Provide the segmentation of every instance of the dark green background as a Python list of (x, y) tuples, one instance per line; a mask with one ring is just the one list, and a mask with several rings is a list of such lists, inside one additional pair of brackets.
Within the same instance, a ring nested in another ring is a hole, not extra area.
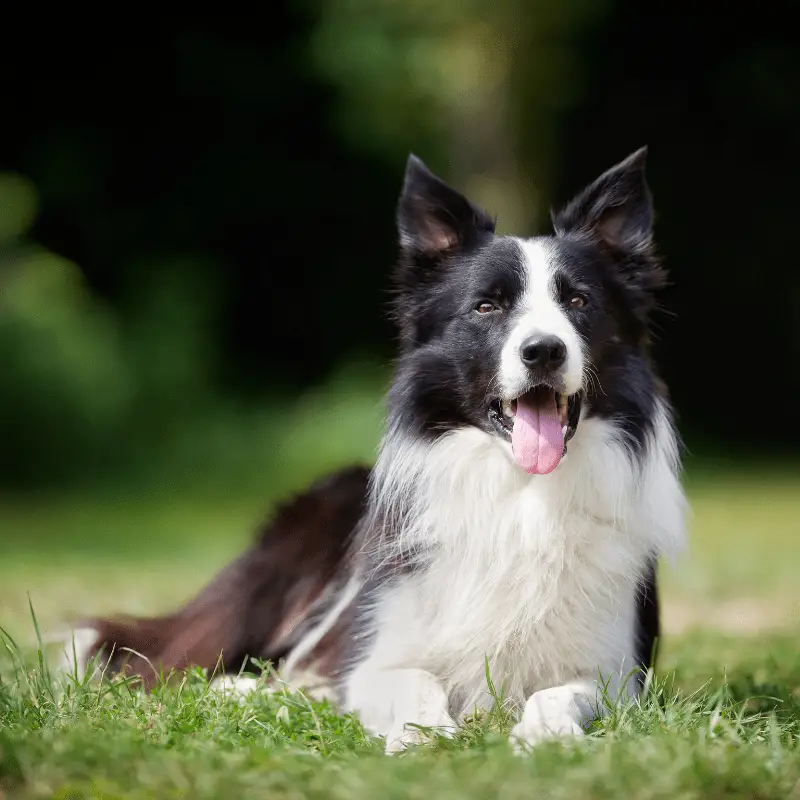
[[(243, 416), (288, 405), (346, 361), (388, 362), (393, 332), (384, 319), (388, 269), (394, 257), (393, 211), (407, 152), (413, 150), (444, 176), (457, 182), (458, 127), (410, 76), (406, 94), (403, 71), (379, 43), (395, 41), (390, 5), (336, 1), (301, 4), (276, 0), (256, 17), (194, 10), (179, 18), (102, 21), (34, 19), (8, 30), (0, 58), (0, 171), (25, 176), (28, 195), (5, 201), (7, 218), (31, 217), (0, 241), (0, 483), (33, 486), (132, 474), (133, 465), (165, 451), (189, 428), (196, 443), (209, 430), (236, 428)], [(683, 5), (675, 2), (565, 2), (557, 8), (508, 1), (457, 5), (435, 33), (445, 39), (453, 29), (481, 38), (479, 24), (514, 31), (517, 43), (510, 88), (515, 174), (537, 176), (539, 190), (555, 204), (642, 143), (650, 145), (650, 176), (658, 211), (658, 236), (674, 282), (663, 298), (656, 349), (690, 443), (734, 455), (752, 450), (793, 453), (800, 444), (800, 427), (792, 423), (800, 381), (799, 274), (795, 246), (800, 64), (790, 9), (784, 3)], [(39, 277), (24, 264), (47, 253), (67, 258), (87, 285)], [(338, 48), (375, 62), (364, 71), (385, 108), (367, 99), (359, 106), (359, 74), (339, 68)], [(409, 2), (397, 47), (429, 34), (423, 3)], [(495, 111), (489, 106), (470, 123), (479, 128)], [(396, 96), (408, 104), (391, 120)]]

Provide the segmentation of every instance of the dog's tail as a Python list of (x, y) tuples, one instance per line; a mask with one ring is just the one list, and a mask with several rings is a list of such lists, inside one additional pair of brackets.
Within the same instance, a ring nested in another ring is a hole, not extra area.
[[(281, 507), (260, 533), (253, 546), (223, 570), (183, 608), (165, 617), (92, 619), (81, 624), (71, 660), (81, 669), (96, 655), (108, 671), (126, 671), (141, 677), (146, 687), (173, 671), (195, 666), (212, 670), (238, 673), (249, 656), (276, 664), (287, 656), (309, 625), (310, 617), (330, 608), (336, 601), (334, 586), (345, 583), (353, 535), (365, 504), (369, 470), (355, 466), (316, 482), (309, 490)], [(334, 661), (320, 650), (335, 650), (339, 644), (329, 635), (316, 644), (315, 663)]]

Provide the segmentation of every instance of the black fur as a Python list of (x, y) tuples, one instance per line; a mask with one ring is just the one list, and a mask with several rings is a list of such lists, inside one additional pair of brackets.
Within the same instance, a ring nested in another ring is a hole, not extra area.
[[(660, 635), (660, 611), (657, 582), (656, 562), (652, 561), (642, 579), (637, 596), (637, 663), (645, 670), (649, 667), (654, 667), (657, 660), (658, 648), (658, 643)], [(646, 673), (644, 671), (639, 675), (642, 682)]]

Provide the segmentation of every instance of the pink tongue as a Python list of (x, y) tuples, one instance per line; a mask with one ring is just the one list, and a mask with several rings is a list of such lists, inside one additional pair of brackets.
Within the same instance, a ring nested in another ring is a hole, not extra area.
[(550, 391), (537, 391), (518, 399), (512, 435), (512, 448), (515, 459), (519, 466), (529, 474), (547, 474), (553, 471), (562, 457), (564, 445), (561, 422), (557, 411), (554, 392)]

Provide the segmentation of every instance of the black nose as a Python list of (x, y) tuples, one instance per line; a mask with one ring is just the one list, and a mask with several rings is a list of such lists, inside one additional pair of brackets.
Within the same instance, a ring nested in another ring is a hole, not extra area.
[(562, 340), (554, 336), (534, 336), (524, 341), (520, 348), (520, 358), (528, 368), (550, 371), (555, 371), (563, 365), (566, 359), (566, 346)]

